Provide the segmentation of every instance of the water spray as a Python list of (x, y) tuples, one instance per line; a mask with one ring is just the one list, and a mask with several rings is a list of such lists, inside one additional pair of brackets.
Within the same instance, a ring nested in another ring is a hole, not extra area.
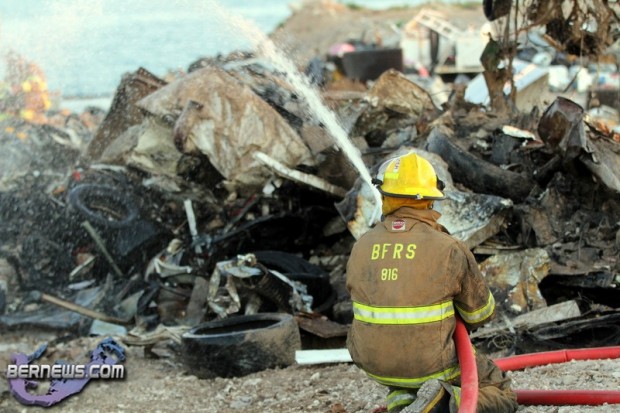
[(257, 52), (269, 59), (276, 68), (284, 73), (291, 85), (306, 101), (314, 116), (324, 126), (355, 169), (359, 172), (361, 178), (371, 189), (375, 202), (375, 211), (369, 221), (368, 226), (377, 221), (381, 212), (381, 195), (372, 182), (371, 176), (361, 157), (359, 150), (352, 144), (346, 132), (340, 124), (334, 112), (329, 109), (324, 103), (317, 88), (312, 85), (306, 75), (300, 72), (295, 65), (255, 23), (243, 17), (232, 14), (228, 11), (215, 0), (207, 1), (213, 11), (231, 27), (238, 29), (238, 33), (242, 34), (252, 45)]

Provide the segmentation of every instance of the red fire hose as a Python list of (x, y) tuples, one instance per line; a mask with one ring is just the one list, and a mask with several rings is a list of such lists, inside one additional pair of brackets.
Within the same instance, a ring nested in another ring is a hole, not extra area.
[[(620, 391), (594, 390), (515, 390), (517, 397), (517, 402), (522, 405), (587, 405), (620, 404)], [(546, 352), (527, 354), (497, 359), (495, 363), (504, 371), (508, 371), (549, 364), (566, 362), (572, 360), (590, 360), (616, 358), (620, 358), (620, 346), (585, 349), (552, 351)], [(473, 349), (463, 322), (458, 317), (454, 338), (461, 368), (462, 398), (458, 413), (471, 413), (476, 411), (478, 392), (477, 371)]]
[(620, 391), (596, 390), (515, 390), (518, 404), (523, 405), (551, 405), (555, 406), (568, 405), (587, 405), (620, 404)]
[[(494, 360), (498, 367), (504, 371), (519, 370), (530, 367), (567, 362), (573, 360), (591, 360), (620, 358), (620, 346), (551, 351), (513, 356)], [(516, 390), (518, 403), (525, 405), (601, 405), (606, 403), (611, 404), (620, 404), (620, 391), (593, 390)]]
[(551, 351), (513, 356), (494, 360), (498, 367), (504, 371), (520, 370), (529, 367), (544, 365), (548, 364), (561, 363), (573, 360), (582, 360), (611, 359), (620, 358), (620, 346), (604, 347), (584, 349), (565, 350)]
[(456, 319), (456, 327), (454, 337), (459, 362), (461, 369), (461, 402), (459, 408), (459, 413), (476, 413), (478, 396), (478, 375), (475, 357), (470, 339), (464, 324), (458, 316)]

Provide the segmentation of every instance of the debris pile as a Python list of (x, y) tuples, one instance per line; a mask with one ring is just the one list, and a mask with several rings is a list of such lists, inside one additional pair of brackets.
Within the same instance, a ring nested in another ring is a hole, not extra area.
[[(6, 150), (0, 156), (0, 329), (33, 326), (93, 334), (120, 334), (127, 344), (144, 346), (154, 354), (164, 352), (159, 343), (176, 342), (188, 353), (204, 344), (212, 324), (233, 317), (252, 317), (265, 312), (294, 314), (304, 347), (341, 347), (352, 315), (344, 283), (344, 270), (351, 244), (369, 228), (375, 205), (370, 190), (330, 137), (330, 131), (312, 117), (304, 98), (267, 60), (248, 52), (198, 60), (186, 73), (167, 83), (143, 68), (125, 75), (105, 116), (91, 109), (88, 123), (71, 114), (59, 122), (40, 125), (12, 117), (2, 120), (0, 140)], [(442, 214), (441, 223), (473, 250), (499, 304), (495, 323), (471, 335), (490, 351), (523, 352), (534, 348), (598, 345), (619, 341), (618, 285), (620, 277), (620, 135), (606, 121), (595, 119), (582, 106), (565, 97), (557, 97), (549, 106), (490, 112), (485, 103), (468, 101), (456, 82), (450, 99), (438, 106), (420, 76), (389, 69), (355, 90), (344, 90), (327, 81), (322, 91), (324, 100), (336, 114), (371, 172), (387, 159), (414, 150), (428, 158), (445, 184), (447, 200), (435, 205)], [(259, 329), (280, 321), (251, 318), (246, 323)]]

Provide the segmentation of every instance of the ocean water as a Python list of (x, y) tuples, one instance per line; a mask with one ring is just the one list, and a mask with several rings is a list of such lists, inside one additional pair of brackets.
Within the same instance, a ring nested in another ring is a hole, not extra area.
[[(143, 67), (158, 76), (163, 76), (170, 70), (186, 70), (191, 63), (204, 56), (211, 56), (240, 49), (246, 50), (250, 47), (248, 41), (211, 12), (213, 2), (202, 0), (1, 0), (0, 5), (0, 77), (4, 74), (4, 56), (11, 49), (40, 65), (45, 72), (50, 89), (65, 97), (109, 97), (114, 93), (124, 73), (132, 72)], [(251, 20), (268, 34), (290, 15), (290, 0), (220, 0), (220, 4), (230, 12)], [(382, 8), (403, 5), (416, 5), (426, 2), (422, 0), (350, 0), (341, 3), (353, 3), (372, 8)]]

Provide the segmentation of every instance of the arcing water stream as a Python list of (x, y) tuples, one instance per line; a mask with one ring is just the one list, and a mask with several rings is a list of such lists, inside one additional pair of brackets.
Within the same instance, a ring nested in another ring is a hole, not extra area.
[(351, 142), (346, 132), (340, 124), (336, 116), (324, 103), (317, 89), (311, 85), (306, 76), (299, 71), (291, 59), (285, 55), (259, 27), (251, 21), (240, 16), (235, 15), (228, 11), (215, 0), (211, 0), (206, 2), (214, 13), (219, 16), (223, 22), (234, 28), (247, 39), (258, 53), (269, 59), (274, 66), (285, 74), (292, 87), (305, 99), (315, 118), (320, 121), (331, 135), (336, 143), (359, 173), (362, 180), (371, 188), (375, 201), (376, 211), (370, 221), (376, 221), (380, 215), (381, 195), (371, 182), (372, 179), (368, 170), (362, 159), (359, 151)]

